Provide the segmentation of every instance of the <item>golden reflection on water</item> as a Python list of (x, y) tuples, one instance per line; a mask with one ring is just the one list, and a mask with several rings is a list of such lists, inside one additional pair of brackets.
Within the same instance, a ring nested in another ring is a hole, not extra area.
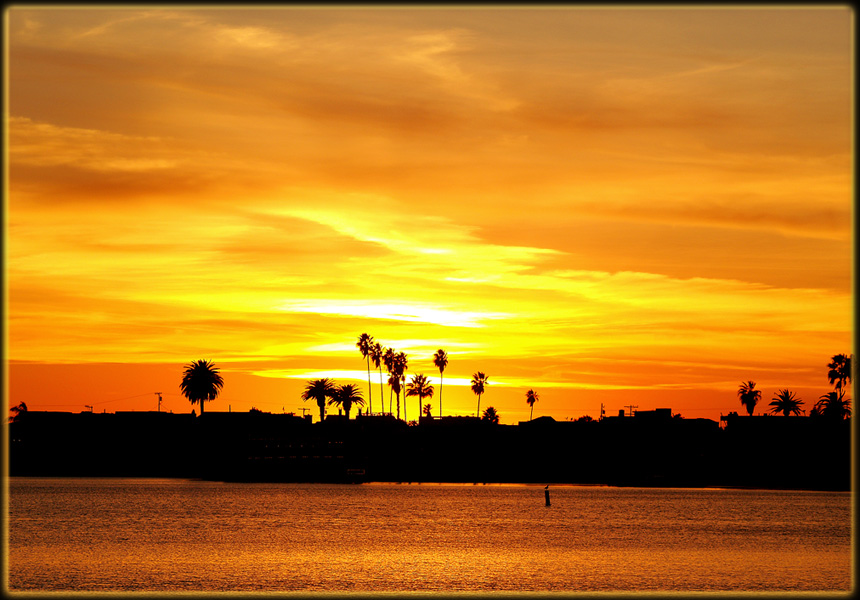
[(10, 588), (43, 590), (354, 591), (660, 591), (848, 590), (850, 586), (850, 493), (725, 490), (700, 490), (551, 486), (552, 507), (544, 507), (543, 486), (392, 484), (361, 485), (239, 484), (176, 480), (78, 480), (17, 478), (10, 481)]

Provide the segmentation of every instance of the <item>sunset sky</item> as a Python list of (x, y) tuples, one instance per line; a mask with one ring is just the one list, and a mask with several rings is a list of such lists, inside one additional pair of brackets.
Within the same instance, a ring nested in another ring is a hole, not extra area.
[[(178, 390), (184, 364), (207, 358), (221, 368), (225, 389), (206, 411), (317, 411), (299, 398), (305, 381), (326, 375), (368, 391), (366, 364), (355, 344), (361, 332), (409, 356), (408, 376), (424, 372), (436, 385), (433, 414), (439, 414), (439, 375), (431, 356), (440, 347), (450, 354), (441, 395), (443, 415), (475, 415), (477, 400), (468, 383), (478, 369), (490, 376), (480, 407), (494, 406), (508, 425), (528, 418), (527, 389), (540, 393), (533, 413), (561, 420), (634, 406), (714, 419), (742, 408), (736, 394), (741, 381), (754, 380), (763, 392), (758, 414), (782, 387), (796, 392), (808, 408), (829, 389), (826, 366), (833, 354), (852, 352), (852, 210), (853, 13), (850, 8), (353, 8), (21, 8), (6, 8), (7, 150), (5, 244), (7, 400), (37, 410), (155, 410), (162, 391), (162, 409), (188, 413), (193, 408)], [(379, 411), (379, 371), (374, 369), (372, 401)], [(418, 400), (409, 398), (405, 416), (418, 417)]]

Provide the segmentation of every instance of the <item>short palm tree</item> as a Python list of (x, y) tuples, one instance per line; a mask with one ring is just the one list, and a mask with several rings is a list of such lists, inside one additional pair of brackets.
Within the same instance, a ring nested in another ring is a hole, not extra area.
[[(380, 380), (380, 406), (381, 404), (380, 412), (384, 414), (384, 385), (382, 379), (382, 373), (381, 369), (382, 359), (384, 355), (384, 348), (378, 341), (370, 347), (370, 358), (375, 366), (379, 368)], [(370, 406), (369, 410), (372, 414), (372, 406)]]
[(332, 397), (335, 391), (335, 385), (334, 381), (328, 378), (325, 378), (308, 381), (301, 397), (305, 401), (312, 399), (316, 401), (320, 411), (320, 421), (325, 421), (325, 409), (326, 401)]
[(415, 374), (412, 379), (407, 385), (406, 396), (417, 396), (419, 400), (419, 415), (422, 411), (422, 403), (425, 398), (432, 398), (435, 389), (429, 383), (426, 376), (422, 374)]
[(773, 414), (782, 414), (787, 417), (791, 414), (800, 415), (802, 411), (800, 407), (803, 403), (802, 399), (796, 398), (795, 394), (787, 389), (782, 389), (775, 395), (773, 400), (768, 405), (772, 407), (770, 411)]
[(485, 410), (481, 417), (482, 420), (487, 421), (493, 424), (498, 424), (500, 417), (495, 408), (489, 405)]
[(432, 418), (432, 406), (429, 402), (423, 406), (423, 413), (426, 417), (431, 418)]
[(336, 387), (329, 401), (329, 403), (343, 408), (347, 421), (350, 417), (351, 409), (353, 405), (363, 406), (365, 403), (357, 386), (353, 384), (345, 384)]
[(369, 401), (372, 409), (372, 394), (370, 376), (370, 354), (373, 343), (373, 337), (366, 333), (361, 333), (356, 344), (361, 354), (367, 361)]
[(840, 390), (844, 389), (846, 383), (850, 383), (852, 379), (851, 365), (853, 355), (838, 354), (832, 357), (831, 361), (828, 365), (829, 370), (828, 375), (829, 381), (831, 385), (835, 385), (836, 390)]
[(443, 373), (448, 363), (448, 357), (446, 352), (442, 349), (438, 349), (433, 357), (433, 364), (439, 369), (440, 375), (440, 393), (439, 397), (440, 411), (439, 416), (442, 417), (442, 395)]
[(478, 397), (476, 416), (480, 416), (480, 403), (481, 395), (485, 392), (485, 387), (488, 383), (488, 376), (482, 372), (479, 371), (474, 374), (471, 383), (471, 389)]
[(186, 365), (180, 387), (183, 394), (192, 404), (199, 403), (201, 417), (204, 412), (204, 402), (215, 400), (223, 387), (223, 380), (218, 370), (211, 361), (199, 360)]
[(756, 384), (752, 381), (748, 381), (741, 384), (737, 393), (740, 399), (741, 404), (745, 406), (750, 416), (752, 416), (756, 405), (759, 401), (761, 397), (761, 392), (754, 389)]
[(533, 389), (529, 389), (526, 394), (526, 401), (530, 408), (530, 420), (532, 420), (533, 410), (534, 403), (539, 400), (539, 396)]
[(10, 412), (15, 413), (9, 418), (10, 422), (14, 422), (22, 420), (26, 416), (28, 411), (28, 407), (24, 401), (20, 401), (19, 404), (10, 408)]
[(840, 420), (851, 417), (851, 403), (850, 399), (846, 399), (844, 390), (840, 390), (827, 393), (821, 396), (815, 407), (821, 416)]

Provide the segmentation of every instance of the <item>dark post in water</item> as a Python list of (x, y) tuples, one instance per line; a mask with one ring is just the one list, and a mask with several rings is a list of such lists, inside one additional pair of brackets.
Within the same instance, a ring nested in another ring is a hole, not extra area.
[(550, 498), (549, 494), (548, 485), (546, 485), (545, 488), (545, 506), (551, 506), (550, 502)]

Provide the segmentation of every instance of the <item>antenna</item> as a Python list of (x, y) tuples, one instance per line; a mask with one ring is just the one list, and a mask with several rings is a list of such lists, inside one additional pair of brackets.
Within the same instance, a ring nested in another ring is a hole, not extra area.
[(93, 413), (93, 406), (91, 405), (85, 405), (85, 408), (89, 408), (90, 409), (89, 412)]
[(158, 412), (160, 412), (160, 407), (162, 400), (162, 393), (160, 392), (155, 392), (154, 395), (155, 393), (158, 397)]
[(632, 410), (638, 408), (638, 405), (625, 405), (625, 408), (629, 408), (630, 410), (630, 414), (631, 418), (634, 414)]
[(309, 410), (307, 407), (301, 407), (302, 413), (303, 418), (304, 416), (306, 411)]

